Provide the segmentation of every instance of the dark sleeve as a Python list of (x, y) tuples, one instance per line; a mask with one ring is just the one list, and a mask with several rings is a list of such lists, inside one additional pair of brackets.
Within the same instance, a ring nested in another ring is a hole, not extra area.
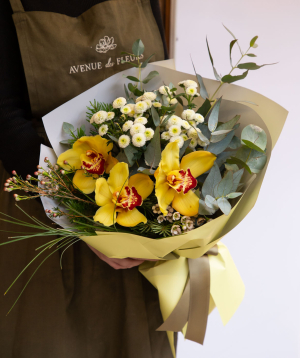
[(38, 163), (40, 148), (42, 141), (32, 125), (29, 101), (24, 72), (16, 33), (12, 18), (12, 11), (10, 5), (9, 0), (1, 0), (0, 3), (0, 107), (0, 157), (6, 170), (10, 173), (13, 169), (24, 178), (28, 173), (33, 174)]
[(163, 23), (161, 13), (160, 7), (159, 0), (150, 0), (152, 11), (157, 23), (161, 36), (163, 43), (165, 56), (165, 60), (169, 58), (167, 50), (165, 36)]

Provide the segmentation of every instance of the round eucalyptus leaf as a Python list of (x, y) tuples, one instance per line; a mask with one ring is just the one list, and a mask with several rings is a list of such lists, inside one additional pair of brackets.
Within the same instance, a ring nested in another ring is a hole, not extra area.
[(261, 151), (263, 152), (266, 148), (267, 142), (267, 136), (263, 129), (259, 127), (252, 124), (250, 124), (244, 128), (241, 134), (241, 141), (249, 147), (256, 150)]

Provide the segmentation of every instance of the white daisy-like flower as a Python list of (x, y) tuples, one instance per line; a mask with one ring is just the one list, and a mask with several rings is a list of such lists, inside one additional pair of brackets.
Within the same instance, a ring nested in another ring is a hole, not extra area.
[(96, 124), (100, 124), (106, 121), (108, 116), (107, 112), (105, 111), (100, 111), (96, 113), (92, 116), (92, 117), (90, 121), (90, 123), (94, 123), (95, 122)]
[(179, 212), (175, 212), (173, 215), (173, 220), (175, 221), (179, 220), (181, 216)]
[(169, 133), (170, 132), (165, 131), (167, 132), (163, 132), (161, 135), (161, 138), (164, 140), (169, 140), (171, 137)]
[(183, 120), (182, 119), (181, 126), (185, 129), (190, 129), (191, 126), (190, 125), (188, 122), (189, 121)]
[(198, 134), (197, 132), (201, 133), (201, 130), (198, 128), (194, 129), (196, 128), (191, 127), (188, 131), (187, 134), (189, 138), (193, 138), (197, 139), (198, 138)]
[(133, 125), (133, 121), (129, 120), (127, 121), (123, 124), (122, 129), (124, 132), (128, 131), (132, 126)]
[(185, 134), (181, 134), (180, 136), (182, 137), (184, 141), (188, 140), (189, 139), (187, 135)]
[(137, 117), (134, 122), (136, 125), (136, 123), (140, 123), (144, 125), (148, 122), (147, 118), (140, 116), (141, 117)]
[(179, 83), (178, 81), (178, 86), (185, 85), (183, 84), (187, 81), (180, 81)]
[(185, 91), (186, 93), (187, 94), (193, 96), (196, 94), (197, 94), (197, 88), (193, 86), (189, 86), (191, 87), (187, 87)]
[(161, 212), (158, 204), (157, 204), (153, 206), (152, 207), (153, 213), (160, 214), (161, 214)]
[(147, 109), (151, 108), (152, 104), (151, 100), (147, 99), (144, 100), (144, 101), (147, 105)]
[(165, 219), (163, 215), (159, 215), (157, 218), (158, 223), (162, 223)]
[(173, 213), (174, 212), (174, 208), (173, 207), (169, 205), (167, 208), (167, 210), (169, 213)]
[(175, 125), (181, 126), (182, 124), (182, 119), (179, 117), (175, 115), (173, 115), (169, 118), (168, 123), (170, 126)]
[(124, 97), (120, 97), (116, 99), (113, 102), (113, 108), (119, 108), (124, 107), (127, 102), (125, 98)]
[(195, 113), (194, 120), (199, 123), (203, 123), (204, 121), (204, 117), (199, 113)]
[(167, 86), (162, 86), (159, 88), (159, 92), (164, 95), (168, 95), (169, 92), (170, 94), (170, 88)]
[(142, 101), (143, 100), (143, 96), (139, 96), (141, 97), (137, 97), (135, 101), (136, 103)]
[(171, 106), (172, 105), (174, 105), (179, 102), (178, 101), (176, 98), (172, 98), (170, 101)]
[(121, 149), (122, 148), (126, 148), (130, 143), (130, 137), (127, 135), (121, 135), (119, 138), (118, 143)]
[(186, 223), (187, 228), (190, 230), (194, 228), (194, 222), (191, 220), (187, 220)]
[(183, 148), (182, 147), (184, 143), (184, 139), (179, 135), (180, 136), (174, 136), (170, 138), (170, 142), (175, 142), (177, 143), (179, 148)]
[(148, 141), (152, 139), (154, 135), (154, 130), (151, 128), (146, 128), (145, 133), (144, 131), (145, 138), (146, 136), (146, 141)]
[(195, 127), (196, 126), (196, 122), (194, 121), (189, 121), (187, 122), (191, 125), (189, 126)]
[(200, 93), (197, 93), (193, 96), (195, 97), (199, 97), (200, 95)]
[(138, 134), (134, 134), (132, 138), (132, 142), (135, 147), (142, 147), (144, 144), (145, 146), (146, 138), (144, 134), (145, 133), (136, 133)]
[(181, 233), (181, 229), (179, 225), (173, 225), (171, 229), (171, 232), (173, 236), (176, 235), (182, 234)]
[(107, 112), (107, 120), (111, 120), (115, 117), (115, 113), (113, 112)]
[(195, 81), (191, 80), (185, 80), (187, 81), (183, 81), (185, 82), (183, 83), (186, 88), (190, 87), (193, 86), (191, 87), (196, 87), (197, 89), (198, 85)]
[(158, 102), (153, 102), (152, 106), (153, 104), (153, 107), (158, 108), (162, 107), (162, 104)]
[(134, 105), (132, 104), (127, 104), (127, 105), (121, 108), (121, 112), (124, 114), (125, 114), (129, 116), (133, 116), (135, 112), (134, 111)]
[(170, 125), (169, 132), (169, 133), (171, 137), (176, 136), (177, 136), (181, 133), (181, 129), (179, 125), (172, 125), (171, 127)]
[(197, 145), (197, 139), (195, 138), (191, 138), (191, 140), (189, 146), (190, 148), (194, 149)]
[(148, 106), (146, 102), (144, 101), (140, 101), (136, 103), (134, 107), (135, 113), (141, 113), (145, 112), (148, 108)]
[(189, 219), (190, 221), (190, 217), (188, 216), (182, 216), (181, 220), (182, 224), (185, 224)]
[(142, 100), (147, 100), (154, 101), (156, 98), (156, 94), (152, 92), (145, 92), (142, 97), (144, 99)]
[(132, 136), (139, 133), (144, 133), (146, 128), (145, 127), (143, 124), (139, 123), (134, 123), (130, 129), (130, 133)]
[(181, 117), (183, 118), (181, 119), (189, 120), (193, 120), (195, 115), (195, 112), (193, 110), (189, 109), (183, 111)]
[(105, 135), (108, 131), (108, 125), (104, 124), (105, 125), (101, 125), (99, 129), (99, 135), (101, 136)]

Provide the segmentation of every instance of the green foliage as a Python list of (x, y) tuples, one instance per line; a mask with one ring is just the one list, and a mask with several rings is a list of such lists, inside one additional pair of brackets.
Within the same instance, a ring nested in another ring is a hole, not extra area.
[(85, 126), (83, 125), (75, 130), (74, 126), (72, 124), (65, 122), (63, 124), (63, 131), (67, 134), (68, 134), (73, 138), (69, 139), (60, 141), (61, 144), (64, 144), (72, 146), (79, 138), (86, 135), (85, 130)]
[(101, 102), (99, 102), (94, 99), (94, 102), (89, 101), (90, 105), (91, 106), (87, 106), (87, 110), (89, 110), (86, 112), (87, 120), (90, 121), (91, 117), (96, 113), (100, 111), (105, 111), (110, 112), (108, 111), (113, 111), (113, 107), (112, 104), (108, 104)]

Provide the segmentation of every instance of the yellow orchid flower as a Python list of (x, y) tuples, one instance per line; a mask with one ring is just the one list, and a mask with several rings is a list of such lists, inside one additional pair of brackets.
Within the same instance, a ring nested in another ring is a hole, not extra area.
[(121, 225), (127, 227), (133, 227), (142, 222), (146, 223), (147, 219), (136, 207), (142, 205), (144, 199), (150, 195), (155, 185), (148, 175), (142, 174), (142, 173), (134, 175), (128, 179), (129, 175), (128, 165), (126, 163), (120, 162), (111, 169), (109, 178), (106, 181), (103, 177), (96, 180), (95, 198), (96, 202), (100, 207), (97, 211), (94, 217), (94, 220), (99, 222), (106, 226), (111, 226), (116, 222)]
[(188, 154), (182, 158), (181, 163), (179, 163), (179, 148), (177, 142), (170, 142), (163, 151), (161, 161), (158, 168), (155, 173), (156, 183), (155, 187), (156, 189), (156, 195), (160, 209), (164, 215), (167, 215), (166, 207), (172, 203), (172, 207), (181, 214), (187, 216), (193, 216), (198, 214), (199, 204), (199, 199), (197, 196), (191, 189), (195, 188), (197, 184), (196, 178), (207, 171), (213, 166), (216, 156), (210, 152), (202, 151), (196, 151)]
[[(104, 172), (108, 173), (114, 165), (118, 163), (118, 160), (109, 153), (113, 148), (113, 144), (111, 143), (107, 145), (108, 140), (98, 135), (89, 137), (87, 136), (82, 137), (75, 142), (72, 149), (70, 149), (63, 153), (58, 157), (57, 164), (67, 170), (71, 167), (78, 169), (75, 174), (73, 181), (74, 186), (79, 188), (83, 193), (88, 194), (92, 193), (95, 189), (95, 180), (98, 176), (103, 174)], [(92, 174), (92, 176), (86, 175), (86, 172)]]

